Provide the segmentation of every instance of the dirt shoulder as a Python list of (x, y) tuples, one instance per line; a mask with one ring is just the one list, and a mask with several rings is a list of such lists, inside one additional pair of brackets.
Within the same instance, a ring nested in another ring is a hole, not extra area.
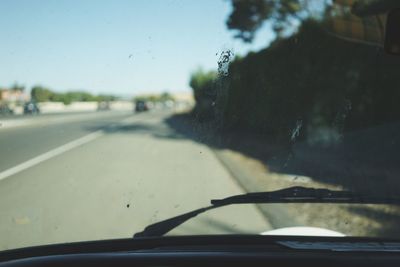
[[(400, 211), (398, 207), (387, 205), (361, 205), (307, 204), (273, 204), (269, 205), (259, 205), (260, 210), (266, 215), (271, 222), (274, 228), (294, 226), (310, 226), (326, 228), (340, 232), (350, 236), (388, 236), (390, 237), (399, 236), (399, 230), (397, 224), (400, 215)], [(268, 191), (280, 189), (293, 186), (300, 186), (316, 188), (326, 188), (334, 190), (338, 190), (343, 189), (339, 186), (318, 182), (309, 177), (276, 173), (269, 171), (267, 166), (259, 160), (246, 156), (238, 152), (227, 149), (213, 149), (217, 156), (238, 182), (247, 192)]]
[[(384, 169), (383, 166), (369, 164), (371, 159), (360, 161), (363, 157), (358, 150), (363, 144), (354, 147), (358, 135), (350, 136), (346, 139), (342, 148), (334, 150), (312, 149), (304, 143), (295, 144), (292, 148), (282, 147), (262, 136), (245, 133), (217, 133), (211, 124), (199, 123), (187, 115), (181, 114), (168, 119), (167, 123), (177, 131), (183, 137), (206, 144), (212, 148), (218, 158), (245, 191), (250, 192), (270, 191), (295, 186), (301, 186), (315, 188), (325, 188), (335, 190), (352, 190), (366, 193), (373, 192), (381, 194), (390, 191), (389, 184), (393, 184), (393, 189), (398, 182), (396, 177), (397, 170), (386, 173), (385, 179), (381, 176), (377, 176), (379, 170)], [(350, 236), (369, 236), (400, 237), (400, 230), (397, 225), (400, 220), (400, 208), (392, 205), (356, 205), (334, 204), (270, 204), (258, 206), (275, 228), (294, 226), (309, 226), (320, 227), (341, 232)], [(352, 148), (351, 152), (348, 147)]]

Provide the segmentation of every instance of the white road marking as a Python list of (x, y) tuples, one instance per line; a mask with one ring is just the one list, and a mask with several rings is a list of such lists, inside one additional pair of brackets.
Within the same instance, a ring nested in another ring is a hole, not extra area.
[[(0, 180), (1, 180), (25, 170), (47, 160), (57, 156), (66, 152), (72, 149), (76, 148), (94, 140), (104, 135), (103, 129), (98, 131), (94, 132), (75, 140), (42, 154), (20, 164), (4, 171), (0, 173)], [(117, 126), (122, 123), (132, 123), (138, 119), (135, 115), (134, 117), (130, 116), (130, 117), (124, 119), (119, 122), (119, 124), (108, 126), (112, 129), (117, 128)]]
[(75, 140), (56, 148), (45, 153), (35, 157), (25, 162), (4, 171), (0, 173), (0, 180), (1, 180), (18, 173), (36, 165), (66, 152), (72, 149), (76, 148), (94, 140), (104, 135), (103, 130), (98, 131), (94, 132)]

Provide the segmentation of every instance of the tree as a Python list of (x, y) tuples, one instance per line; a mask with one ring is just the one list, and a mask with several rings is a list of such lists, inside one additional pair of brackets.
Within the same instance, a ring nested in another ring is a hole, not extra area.
[(89, 93), (81, 91), (71, 91), (64, 94), (57, 94), (57, 99), (60, 99), (57, 101), (61, 101), (65, 104), (69, 104), (72, 102), (81, 102), (98, 101), (98, 97), (95, 96)]
[(303, 13), (301, 15), (303, 1), (297, 0), (284, 0), (280, 1), (272, 0), (232, 0), (233, 10), (227, 21), (228, 28), (234, 30), (238, 30), (238, 34), (235, 36), (246, 42), (250, 42), (253, 40), (255, 33), (263, 24), (267, 20), (271, 20), (274, 31), (279, 35), (285, 30), (285, 28), (291, 25), (293, 20), (302, 20)]
[(21, 92), (25, 90), (25, 86), (21, 85), (16, 82), (10, 87), (10, 90), (15, 91), (21, 91)]
[(270, 23), (278, 38), (294, 32), (302, 23), (308, 19), (329, 19), (343, 12), (335, 13), (333, 6), (342, 6), (351, 9), (351, 14), (360, 17), (372, 16), (385, 13), (390, 9), (398, 7), (399, 0), (355, 0), (351, 1), (347, 0), (251, 0), (231, 0), (232, 6), (232, 12), (226, 22), (228, 29), (237, 31), (236, 37), (241, 39), (245, 42), (251, 42), (253, 39), (257, 30), (267, 21)]
[(206, 72), (201, 69), (199, 69), (193, 73), (192, 73), (189, 84), (192, 89), (193, 89), (194, 97), (196, 101), (196, 105), (193, 111), (200, 120), (211, 119), (214, 117), (215, 106), (215, 102), (217, 97), (217, 80), (218, 74), (214, 71), (210, 71)]
[(399, 1), (397, 0), (364, 0), (362, 1), (358, 0), (360, 1), (355, 1), (352, 7), (352, 11), (355, 15), (362, 16), (376, 15), (381, 13), (385, 13), (392, 8), (394, 8), (398, 7)]
[(233, 9), (227, 21), (227, 27), (231, 30), (237, 30), (236, 37), (241, 39), (245, 42), (251, 42), (253, 39), (257, 30), (262, 26), (265, 21), (269, 21), (278, 38), (294, 31), (302, 22), (311, 17), (317, 19), (322, 17), (329, 2), (328, 0), (283, 0), (279, 1), (275, 0), (231, 0)]
[(37, 102), (43, 102), (50, 101), (54, 94), (52, 91), (46, 88), (39, 85), (37, 85), (33, 87), (31, 91), (31, 99)]
[(159, 96), (161, 102), (169, 101), (172, 100), (172, 101), (174, 100), (173, 96), (169, 93), (167, 92), (165, 92), (161, 94), (160, 97)]
[(216, 94), (215, 82), (217, 78), (217, 73), (213, 71), (210, 71), (206, 72), (201, 69), (198, 69), (198, 70), (193, 73), (192, 73), (189, 84), (191, 88), (192, 88), (194, 92), (194, 96), (197, 102), (203, 98), (209, 98), (215, 96)]
[(113, 101), (117, 100), (117, 97), (112, 95), (100, 95), (96, 97), (97, 101), (101, 102), (106, 101), (104, 102)]

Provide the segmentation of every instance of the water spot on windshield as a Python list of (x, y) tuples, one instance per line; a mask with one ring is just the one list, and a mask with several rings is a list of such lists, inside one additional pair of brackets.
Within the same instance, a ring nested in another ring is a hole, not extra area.
[(351, 100), (345, 99), (342, 105), (339, 109), (337, 113), (332, 126), (338, 133), (338, 138), (339, 140), (343, 138), (343, 132), (345, 124), (345, 121), (350, 112), (352, 108)]
[(294, 142), (299, 135), (300, 133), (301, 127), (302, 129), (303, 121), (301, 120), (297, 120), (295, 128), (292, 130), (291, 135), (291, 141)]
[(338, 124), (343, 122), (343, 121), (348, 115), (352, 108), (351, 101), (347, 99), (345, 99), (343, 104), (342, 106), (338, 112), (336, 116), (335, 123)]
[[(303, 125), (303, 121), (300, 119), (298, 119), (294, 128), (291, 132), (290, 135), (290, 141), (294, 144), (296, 140), (300, 133), (300, 131)], [(291, 150), (283, 166), (285, 168), (287, 167), (291, 159), (293, 158), (294, 154), (293, 150)]]
[(153, 221), (157, 220), (159, 211), (155, 211), (152, 216), (151, 219)]
[(218, 73), (223, 76), (227, 76), (229, 72), (229, 65), (233, 58), (234, 54), (231, 50), (225, 50), (221, 52), (218, 62)]

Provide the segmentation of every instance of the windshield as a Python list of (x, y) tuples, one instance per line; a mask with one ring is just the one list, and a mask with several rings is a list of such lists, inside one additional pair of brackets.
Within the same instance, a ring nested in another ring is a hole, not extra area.
[[(253, 192), (273, 191), (293, 187), (341, 190), (370, 197), (394, 197), (399, 195), (400, 101), (400, 57), (385, 53), (383, 46), (387, 10), (394, 1), (330, 0), (219, 0), (197, 1), (162, 0), (140, 1), (43, 1), (3, 0), (0, 4), (0, 33), (2, 37), (0, 57), (0, 250), (39, 245), (80, 241), (129, 238), (151, 224), (210, 205), (211, 200)], [(400, 208), (393, 204), (350, 204), (342, 203), (267, 203), (232, 205), (204, 212), (173, 229), (168, 235), (229, 234), (293, 234), (382, 237), (399, 238)]]

